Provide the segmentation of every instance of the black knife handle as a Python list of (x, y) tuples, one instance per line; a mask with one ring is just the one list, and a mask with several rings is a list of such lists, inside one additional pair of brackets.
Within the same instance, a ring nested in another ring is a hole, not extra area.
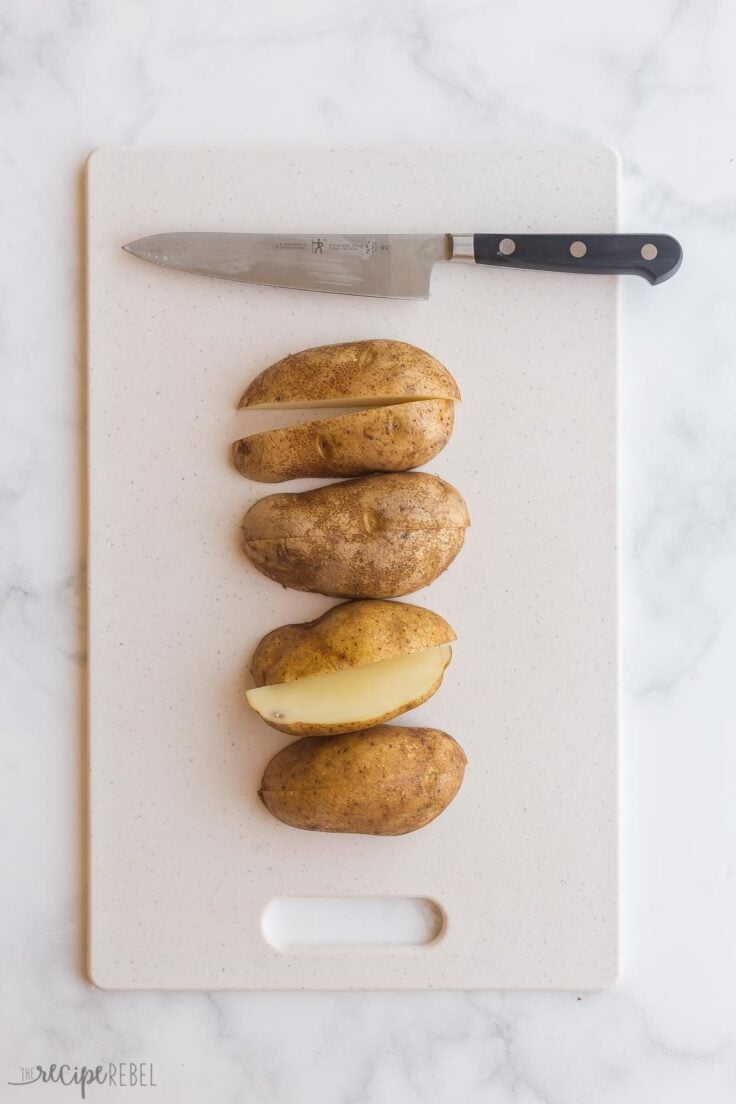
[(522, 269), (533, 269), (571, 273), (641, 275), (652, 284), (659, 284), (673, 276), (681, 265), (683, 251), (675, 238), (665, 235), (621, 234), (492, 234), (473, 234), (474, 261), (479, 264)]

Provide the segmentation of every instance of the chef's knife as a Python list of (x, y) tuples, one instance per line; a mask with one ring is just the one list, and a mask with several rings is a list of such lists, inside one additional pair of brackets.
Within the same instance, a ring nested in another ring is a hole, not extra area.
[(235, 281), (324, 292), (411, 299), (428, 299), (432, 269), (436, 261), (467, 262), (504, 268), (537, 269), (566, 273), (639, 274), (654, 285), (669, 279), (680, 266), (683, 251), (676, 240), (666, 235), (618, 234), (512, 234), (432, 235), (410, 234), (354, 235), (320, 234), (300, 235), (208, 232), (182, 232), (151, 235), (122, 246), (133, 255), (166, 267)]

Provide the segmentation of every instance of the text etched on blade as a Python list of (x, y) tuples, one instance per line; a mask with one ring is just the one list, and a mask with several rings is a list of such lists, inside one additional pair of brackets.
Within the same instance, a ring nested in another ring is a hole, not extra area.
[(320, 236), (310, 239), (279, 239), (275, 241), (274, 246), (277, 250), (302, 251), (309, 251), (315, 255), (323, 255), (331, 253), (349, 254), (366, 258), (371, 258), (380, 252), (385, 254), (390, 252), (390, 243), (370, 238), (351, 240), (340, 238), (332, 239)]

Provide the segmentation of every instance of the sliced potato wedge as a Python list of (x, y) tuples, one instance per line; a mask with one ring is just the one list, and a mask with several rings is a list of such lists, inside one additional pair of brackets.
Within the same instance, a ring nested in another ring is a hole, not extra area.
[(331, 735), (368, 728), (400, 715), (426, 701), (439, 687), (452, 654), (450, 644), (443, 644), (436, 647), (365, 665), (249, 690), (246, 696), (249, 704), (270, 726), (289, 734), (304, 736)]
[(440, 452), (451, 436), (454, 418), (454, 403), (448, 399), (428, 399), (360, 411), (329, 419), (293, 425), (249, 436), (236, 442), (233, 447), (234, 465), (241, 474), (256, 481), (271, 483), (306, 477), (346, 477), (381, 471), (398, 472), (422, 466)]

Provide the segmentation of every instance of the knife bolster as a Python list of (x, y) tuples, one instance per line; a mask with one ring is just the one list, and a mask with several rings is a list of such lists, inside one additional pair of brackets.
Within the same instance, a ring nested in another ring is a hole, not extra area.
[(452, 234), (452, 252), (449, 260), (474, 263), (475, 262), (474, 241), (474, 235), (470, 234), (456, 235)]

